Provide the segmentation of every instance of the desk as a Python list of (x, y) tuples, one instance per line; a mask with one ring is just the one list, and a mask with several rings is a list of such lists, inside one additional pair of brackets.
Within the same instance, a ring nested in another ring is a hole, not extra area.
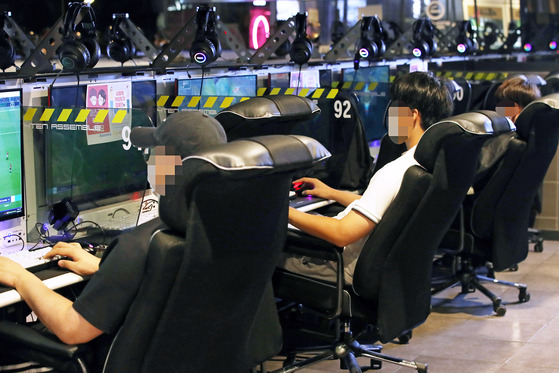
[[(40, 278), (47, 287), (53, 290), (55, 290), (75, 284), (79, 283), (87, 279), (84, 277), (60, 268), (55, 268), (37, 272), (35, 275)], [(290, 201), (290, 206), (296, 208), (301, 211), (306, 212), (320, 208), (334, 203), (334, 201), (310, 196), (298, 197)], [(22, 301), (22, 299), (18, 292), (10, 288), (0, 286), (0, 308), (8, 306)]]

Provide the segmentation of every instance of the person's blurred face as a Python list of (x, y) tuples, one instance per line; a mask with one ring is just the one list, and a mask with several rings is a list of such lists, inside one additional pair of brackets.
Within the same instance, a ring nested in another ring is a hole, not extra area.
[(412, 110), (401, 101), (396, 101), (388, 108), (388, 134), (391, 140), (397, 144), (401, 144), (406, 141), (409, 136), (410, 132), (413, 127), (414, 118), (413, 117)]
[(89, 99), (92, 106), (96, 106), (97, 104), (97, 96), (95, 95), (91, 95)]
[(103, 106), (105, 102), (105, 98), (103, 96), (99, 95), (98, 100), (99, 105), (102, 106)]
[(496, 105), (496, 107), (495, 111), (501, 116), (507, 117), (509, 118), (514, 122), (521, 110), (520, 106), (514, 102), (510, 100), (503, 100)]
[(175, 176), (181, 174), (182, 168), (182, 161), (180, 156), (175, 154), (174, 147), (156, 146), (149, 157), (148, 164), (148, 179), (152, 188), (159, 194), (164, 196), (166, 191), (166, 186), (175, 185)]

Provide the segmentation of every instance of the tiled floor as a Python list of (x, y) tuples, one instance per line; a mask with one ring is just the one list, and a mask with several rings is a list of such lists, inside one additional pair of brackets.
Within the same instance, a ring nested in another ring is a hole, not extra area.
[[(518, 303), (518, 290), (488, 284), (490, 289), (503, 298), (503, 302), (507, 307), (507, 314), (503, 317), (495, 316), (488, 299), (478, 292), (462, 295), (458, 287), (447, 290), (434, 296), (432, 301), (433, 311), (425, 323), (413, 331), (413, 337), (408, 345), (386, 344), (382, 352), (398, 357), (428, 363), (430, 373), (490, 373), (494, 372), (505, 373), (527, 372), (534, 373), (559, 373), (559, 242), (545, 241), (543, 252), (538, 253), (531, 250), (526, 260), (520, 264), (517, 272), (499, 272), (496, 277), (500, 279), (527, 284), (531, 299), (526, 303)], [(327, 361), (315, 365), (311, 368), (300, 371), (309, 373), (328, 372), (340, 372), (338, 361)], [(384, 363), (381, 372), (412, 372), (413, 370)], [(278, 369), (281, 365), (279, 361), (266, 362), (266, 370)], [(367, 359), (362, 359), (363, 365), (367, 364)]]

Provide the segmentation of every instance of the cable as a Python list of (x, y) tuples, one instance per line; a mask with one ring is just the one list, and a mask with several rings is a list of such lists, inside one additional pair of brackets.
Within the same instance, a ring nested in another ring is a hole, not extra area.
[(298, 96), (300, 91), (302, 78), (302, 65), (299, 65), (298, 80), (297, 79), (296, 95)]
[(200, 106), (202, 98), (203, 87), (204, 79), (204, 74), (205, 70), (203, 66), (201, 69), (202, 70), (201, 81), (200, 88), (200, 92), (199, 97), (200, 95), (200, 100), (198, 101), (197, 110), (200, 110)]

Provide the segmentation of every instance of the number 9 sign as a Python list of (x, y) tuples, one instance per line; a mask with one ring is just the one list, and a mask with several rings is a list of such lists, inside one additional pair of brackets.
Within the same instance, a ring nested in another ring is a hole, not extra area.
[(130, 140), (130, 136), (131, 130), (129, 126), (124, 126), (121, 133), (122, 134), (122, 138), (124, 142), (122, 145), (125, 150), (129, 150), (130, 149), (132, 145)]

